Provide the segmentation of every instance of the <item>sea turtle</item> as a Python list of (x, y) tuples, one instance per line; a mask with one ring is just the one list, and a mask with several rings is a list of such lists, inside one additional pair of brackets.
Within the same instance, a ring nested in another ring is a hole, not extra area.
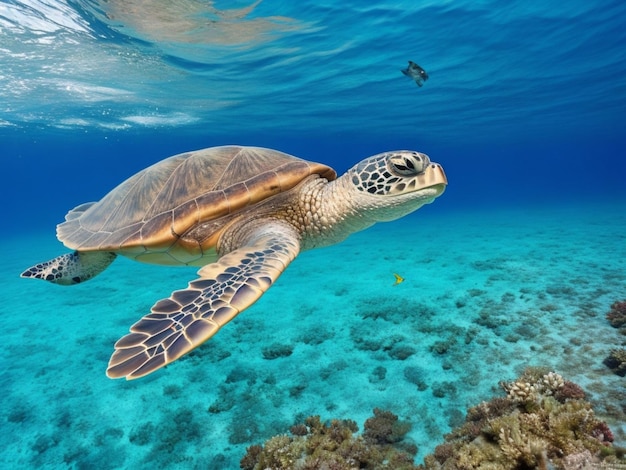
[(333, 169), (323, 164), (306, 161), (278, 151), (257, 147), (221, 146), (175, 155), (144, 169), (115, 188), (99, 201), (82, 204), (70, 211), (57, 227), (57, 238), (73, 251), (27, 269), (21, 276), (41, 279), (64, 285), (76, 284), (92, 278), (104, 270), (119, 254), (138, 261), (164, 265), (202, 266), (197, 279), (190, 281), (187, 288), (175, 291), (168, 298), (160, 300), (116, 343), (107, 370), (108, 377), (133, 379), (146, 375), (172, 362), (213, 336), (219, 329), (252, 304), (268, 289), (300, 251), (339, 243), (351, 234), (381, 221), (397, 219), (432, 201), (444, 191), (447, 181), (442, 167), (430, 161), (427, 155), (413, 151), (391, 151), (372, 156), (355, 165), (339, 178)]

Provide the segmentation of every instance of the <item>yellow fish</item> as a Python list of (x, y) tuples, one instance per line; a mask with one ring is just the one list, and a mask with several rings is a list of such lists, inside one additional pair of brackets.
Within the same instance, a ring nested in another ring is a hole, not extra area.
[(394, 273), (395, 279), (395, 283), (392, 285), (397, 285), (401, 283), (405, 280), (403, 277), (396, 273)]

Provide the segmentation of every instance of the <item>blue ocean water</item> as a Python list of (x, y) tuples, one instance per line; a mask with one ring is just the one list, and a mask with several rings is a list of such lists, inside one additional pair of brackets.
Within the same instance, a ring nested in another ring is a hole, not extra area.
[[(586, 388), (598, 413), (611, 424), (622, 446), (625, 442), (626, 393), (623, 380), (601, 364), (609, 349), (624, 346), (624, 339), (603, 317), (612, 302), (626, 299), (626, 3), (617, 1), (298, 1), (67, 1), (0, 2), (0, 153), (5, 171), (0, 193), (4, 211), (3, 336), (0, 463), (9, 468), (237, 468), (245, 447), (286, 431), (296, 420), (311, 414), (364, 421), (375, 407), (388, 408), (413, 424), (410, 436), (419, 448), (417, 463), (461, 420), (465, 408), (495, 395), (498, 380), (512, 380), (525, 365), (546, 365)], [(155, 267), (119, 260), (92, 282), (68, 289), (18, 278), (24, 268), (64, 252), (53, 231), (69, 209), (83, 202), (98, 200), (118, 183), (150, 164), (184, 151), (224, 144), (262, 145), (333, 166), (341, 173), (362, 158), (401, 147), (422, 151), (444, 166), (450, 185), (433, 204), (399, 221), (379, 225), (336, 246), (301, 254), (263, 298), (191, 355), (144, 379), (126, 383), (107, 379), (104, 372), (113, 344), (151, 305), (196, 276), (193, 269)], [(410, 59), (424, 68), (430, 77), (421, 88), (401, 73)], [(264, 351), (276, 344), (289, 345), (292, 355), (269, 360)], [(393, 287), (395, 271), (407, 280)]]

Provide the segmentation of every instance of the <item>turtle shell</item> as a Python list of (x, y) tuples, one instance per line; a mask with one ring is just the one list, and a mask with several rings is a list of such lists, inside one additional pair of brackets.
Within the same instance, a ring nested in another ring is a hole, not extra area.
[(290, 190), (307, 177), (315, 174), (332, 181), (337, 177), (333, 169), (322, 164), (306, 161), (275, 150), (253, 147), (225, 146), (205, 149), (173, 156), (144, 169), (119, 185), (98, 202), (80, 205), (68, 213), (65, 221), (57, 226), (57, 238), (69, 248), (82, 251), (111, 251), (129, 255), (150, 252), (165, 252), (185, 241), (184, 250), (193, 253), (207, 248), (206, 243), (190, 240), (184, 236), (202, 224), (209, 223), (215, 233), (224, 225), (219, 220), (229, 220), (229, 216), (238, 213), (280, 193)]

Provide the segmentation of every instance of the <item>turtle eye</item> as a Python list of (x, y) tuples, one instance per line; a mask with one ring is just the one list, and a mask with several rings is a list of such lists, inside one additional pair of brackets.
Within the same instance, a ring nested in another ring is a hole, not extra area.
[(389, 170), (397, 175), (404, 176), (412, 176), (423, 172), (431, 161), (427, 155), (417, 152), (399, 152), (391, 155), (388, 160), (389, 164)]

